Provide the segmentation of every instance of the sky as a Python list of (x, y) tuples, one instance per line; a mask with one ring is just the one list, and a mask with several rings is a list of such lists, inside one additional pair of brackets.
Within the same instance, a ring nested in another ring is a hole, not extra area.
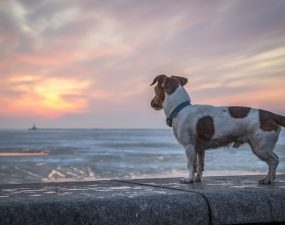
[(149, 86), (155, 76), (161, 74), (174, 75), (187, 77), (189, 81), (185, 87), (191, 97), (193, 104), (238, 105), (265, 109), (285, 115), (285, 0), (230, 0), (207, 0), (203, 1), (169, 0), (112, 0), (108, 1), (88, 0), (11, 0), (0, 2), (0, 128), (29, 128), (35, 122), (39, 128), (166, 128), (164, 112), (154, 111), (150, 106), (150, 101), (154, 94), (153, 87)]

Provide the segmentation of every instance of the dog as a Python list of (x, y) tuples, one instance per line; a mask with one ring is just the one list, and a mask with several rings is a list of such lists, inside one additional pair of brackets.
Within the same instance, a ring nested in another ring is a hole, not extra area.
[(173, 132), (179, 144), (183, 146), (187, 157), (187, 165), (189, 176), (181, 179), (180, 183), (186, 183), (201, 182), (204, 165), (205, 150), (218, 148), (226, 146), (228, 147), (232, 146), (238, 148), (241, 144), (248, 143), (256, 156), (268, 164), (268, 174), (263, 179), (259, 180), (259, 184), (271, 184), (275, 179), (276, 169), (279, 163), (279, 158), (273, 151), (279, 136), (282, 127), (285, 127), (285, 117), (265, 110), (238, 106), (225, 106), (217, 107), (209, 105), (192, 105), (189, 96), (183, 86), (188, 82), (187, 78), (176, 76), (167, 76), (162, 74), (155, 77), (151, 85), (157, 84), (154, 88), (155, 95), (151, 101), (151, 107), (156, 110), (164, 109), (167, 125), (173, 128)]

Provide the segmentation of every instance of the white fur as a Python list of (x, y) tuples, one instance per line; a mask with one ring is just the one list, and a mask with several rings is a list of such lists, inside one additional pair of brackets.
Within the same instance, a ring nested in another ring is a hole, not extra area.
[[(205, 116), (211, 116), (214, 122), (215, 132), (212, 138), (218, 140), (230, 135), (238, 136), (241, 143), (250, 143), (254, 154), (255, 154), (269, 165), (268, 175), (259, 183), (266, 184), (271, 183), (275, 176), (275, 172), (278, 164), (278, 157), (272, 152), (278, 139), (280, 130), (270, 132), (261, 130), (259, 120), (258, 109), (251, 109), (248, 115), (244, 118), (234, 118), (229, 114), (228, 107), (224, 106), (220, 107), (216, 107), (208, 105), (193, 105), (183, 108), (173, 120), (173, 132), (178, 142), (184, 147), (187, 158), (187, 164), (189, 173), (188, 177), (182, 179), (181, 182), (186, 183), (190, 183), (196, 180), (201, 182), (204, 158), (204, 152), (197, 152), (195, 148), (196, 136), (196, 126), (199, 119)], [(170, 95), (166, 95), (163, 104), (165, 114), (167, 118), (176, 107), (183, 102), (189, 100), (190, 102), (190, 97), (182, 86), (180, 86)], [(240, 146), (237, 142), (236, 147)], [(196, 160), (198, 164), (196, 168)]]

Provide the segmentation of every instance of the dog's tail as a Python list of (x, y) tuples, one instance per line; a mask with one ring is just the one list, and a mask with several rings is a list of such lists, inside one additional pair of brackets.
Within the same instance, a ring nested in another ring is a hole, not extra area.
[(273, 113), (272, 114), (273, 120), (278, 124), (281, 126), (285, 127), (285, 116), (280, 115)]

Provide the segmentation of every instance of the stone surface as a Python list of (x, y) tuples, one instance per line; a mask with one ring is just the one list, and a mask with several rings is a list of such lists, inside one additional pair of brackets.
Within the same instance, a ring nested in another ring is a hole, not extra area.
[(101, 181), (97, 182), (62, 183), (40, 184), (6, 185), (0, 186), (0, 224), (11, 225), (70, 225), (113, 224), (119, 225), (123, 224), (208, 224), (208, 214), (207, 205), (201, 196), (193, 193), (169, 190), (164, 188), (150, 187), (134, 184), (125, 183), (113, 181)]
[(207, 200), (210, 207), (211, 221), (212, 224), (243, 224), (250, 223), (273, 222), (285, 222), (285, 175), (277, 175), (276, 180), (272, 185), (258, 185), (257, 180), (262, 178), (259, 176), (242, 176), (220, 177), (207, 177), (203, 179), (202, 183), (186, 184), (180, 184), (179, 178), (164, 179), (152, 180), (154, 179), (134, 180), (130, 182), (146, 185), (169, 188), (192, 192), (201, 193)]
[(114, 224), (118, 225), (125, 224), (145, 224), (149, 225), (170, 224), (239, 224), (269, 222), (285, 222), (285, 175), (278, 175), (276, 183), (266, 186), (258, 185), (256, 181), (262, 177), (258, 176), (205, 177), (201, 183), (187, 184), (180, 184), (180, 178), (146, 179), (134, 180), (120, 180), (88, 182), (8, 185), (0, 185), (0, 225), (71, 225)]

